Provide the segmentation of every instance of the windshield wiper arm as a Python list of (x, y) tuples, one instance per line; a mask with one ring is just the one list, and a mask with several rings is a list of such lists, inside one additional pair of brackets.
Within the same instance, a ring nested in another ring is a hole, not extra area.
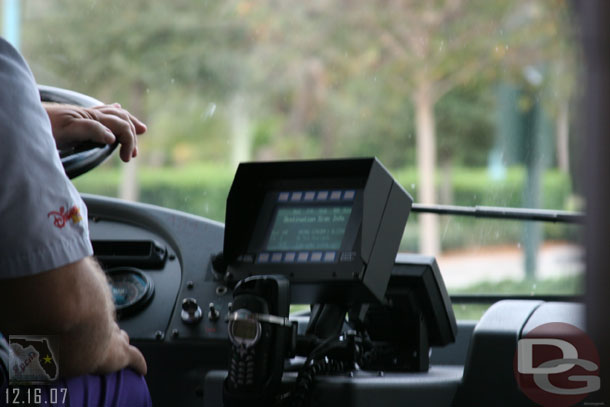
[(522, 220), (567, 223), (584, 223), (585, 215), (577, 212), (564, 211), (541, 209), (532, 209), (501, 207), (477, 206), (471, 207), (444, 205), (414, 204), (412, 206), (412, 212), (421, 213), (432, 213), (442, 215), (454, 215), (474, 217), (503, 219), (512, 220)]

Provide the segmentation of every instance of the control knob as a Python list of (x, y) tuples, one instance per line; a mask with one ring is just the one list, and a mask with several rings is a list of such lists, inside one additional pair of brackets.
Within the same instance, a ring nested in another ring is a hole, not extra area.
[(208, 318), (210, 321), (214, 322), (218, 320), (220, 316), (220, 313), (213, 302), (212, 301), (209, 305)]
[(201, 309), (198, 304), (196, 299), (190, 297), (183, 299), (182, 304), (181, 318), (184, 323), (191, 324), (195, 324), (201, 321), (203, 315)]

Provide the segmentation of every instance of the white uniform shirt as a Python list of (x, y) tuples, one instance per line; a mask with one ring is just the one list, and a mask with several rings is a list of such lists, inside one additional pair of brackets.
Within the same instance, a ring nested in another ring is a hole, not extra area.
[(49, 119), (42, 105), (34, 78), (27, 64), (18, 52), (0, 37), (0, 278), (14, 278), (38, 273), (72, 263), (93, 254), (89, 238), (86, 207), (79, 194), (64, 173), (53, 138)]

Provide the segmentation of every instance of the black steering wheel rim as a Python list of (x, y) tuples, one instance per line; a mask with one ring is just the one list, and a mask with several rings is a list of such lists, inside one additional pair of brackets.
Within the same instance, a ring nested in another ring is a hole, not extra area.
[[(118, 142), (111, 145), (105, 145), (94, 143), (84, 143), (73, 148), (62, 150), (59, 151), (63, 167), (68, 178), (72, 179), (90, 170), (104, 162), (112, 153), (117, 148)], [(89, 96), (74, 91), (50, 86), (38, 85), (41, 101), (46, 102), (75, 105), (83, 107), (91, 107), (103, 105), (101, 101)]]

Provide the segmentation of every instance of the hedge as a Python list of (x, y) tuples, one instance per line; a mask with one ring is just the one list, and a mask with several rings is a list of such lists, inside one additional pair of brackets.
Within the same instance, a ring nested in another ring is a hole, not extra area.
[[(235, 172), (232, 168), (209, 164), (199, 164), (182, 167), (164, 168), (138, 168), (138, 182), (140, 190), (140, 201), (180, 210), (224, 222), (226, 197)], [(454, 205), (522, 206), (523, 186), (526, 172), (521, 168), (512, 168), (507, 171), (505, 179), (496, 181), (490, 179), (486, 169), (456, 168), (452, 174)], [(517, 222), (463, 218), (442, 216), (443, 248), (448, 249), (483, 241), (496, 244), (519, 241), (523, 222)], [(548, 171), (543, 175), (541, 200), (543, 208), (567, 209), (572, 189), (569, 177), (557, 171)], [(99, 168), (75, 180), (75, 185), (82, 192), (116, 197), (121, 173), (117, 168)], [(579, 229), (568, 225), (544, 224), (544, 233), (547, 238), (576, 240)], [(418, 192), (416, 170), (409, 168), (392, 172), (417, 203)], [(401, 247), (408, 250), (417, 250), (417, 216), (412, 214)], [(436, 177), (439, 186), (441, 182), (440, 172)], [(449, 221), (452, 227), (446, 227)]]

